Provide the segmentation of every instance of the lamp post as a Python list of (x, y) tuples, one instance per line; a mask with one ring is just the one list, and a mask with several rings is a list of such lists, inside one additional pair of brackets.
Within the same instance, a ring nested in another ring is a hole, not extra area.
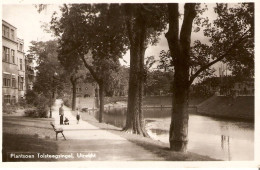
[(57, 74), (59, 73), (54, 72), (52, 78), (52, 94), (50, 96), (51, 100), (50, 101), (50, 116), (48, 117), (52, 118), (52, 103), (55, 97), (56, 85), (55, 87), (55, 92), (54, 89), (53, 90), (55, 76), (59, 75)]

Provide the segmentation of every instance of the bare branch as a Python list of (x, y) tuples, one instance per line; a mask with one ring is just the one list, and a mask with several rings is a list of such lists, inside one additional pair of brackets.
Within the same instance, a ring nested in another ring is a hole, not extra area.
[(80, 57), (82, 60), (85, 66), (90, 72), (94, 79), (98, 82), (100, 82), (100, 80), (97, 75), (93, 68), (91, 68), (93, 67), (89, 65), (86, 61), (84, 57), (84, 55), (81, 55)]
[(240, 45), (241, 42), (246, 38), (247, 38), (247, 34), (250, 29), (249, 29), (235, 42), (234, 42), (232, 46), (223, 54), (216, 59), (206, 65), (202, 66), (197, 72), (192, 75), (191, 76), (189, 81), (189, 85), (191, 85), (194, 80), (199, 74), (207, 69), (211, 66), (225, 58), (225, 57), (229, 55), (230, 51)]

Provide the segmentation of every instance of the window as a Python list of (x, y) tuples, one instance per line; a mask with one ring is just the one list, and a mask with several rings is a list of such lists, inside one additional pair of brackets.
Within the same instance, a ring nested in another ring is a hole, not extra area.
[(16, 88), (16, 82), (15, 77), (12, 77), (12, 88)]
[(21, 58), (20, 60), (20, 70), (22, 70), (22, 66), (23, 62)]
[(4, 103), (7, 104), (7, 103), (11, 104), (11, 96), (9, 95), (4, 95)]
[(16, 102), (16, 97), (14, 96), (12, 96), (11, 100), (11, 104), (15, 104)]
[(19, 90), (23, 90), (23, 88), (24, 78), (20, 76), (18, 78), (18, 88)]
[(5, 74), (4, 72), (3, 77), (3, 86), (6, 87), (11, 87), (11, 75), (9, 74)]
[(12, 63), (16, 64), (15, 63), (15, 51), (13, 50), (11, 50), (11, 55)]
[(22, 51), (23, 51), (23, 44), (20, 43), (19, 46), (19, 50)]
[(2, 29), (2, 33), (4, 36), (9, 38), (9, 27), (8, 27), (4, 25), (3, 25)]
[(5, 61), (5, 47), (3, 45), (2, 54), (2, 61)]
[(3, 47), (3, 61), (8, 62), (10, 62), (10, 49), (6, 47)]
[(11, 39), (14, 40), (14, 31), (15, 30), (11, 29)]

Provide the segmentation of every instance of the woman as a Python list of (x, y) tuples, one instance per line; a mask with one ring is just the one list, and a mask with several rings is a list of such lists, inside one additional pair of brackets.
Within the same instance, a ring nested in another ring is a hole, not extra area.
[(77, 116), (76, 114), (77, 123), (78, 125), (80, 118), (80, 113), (78, 107), (77, 109)]

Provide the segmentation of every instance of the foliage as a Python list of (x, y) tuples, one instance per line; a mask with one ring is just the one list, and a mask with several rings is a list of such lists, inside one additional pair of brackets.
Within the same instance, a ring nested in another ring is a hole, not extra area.
[(39, 95), (33, 91), (29, 91), (29, 93), (27, 93), (28, 99), (27, 98), (27, 103), (34, 107), (31, 107), (25, 110), (25, 116), (37, 118), (46, 118), (48, 117), (48, 113), (50, 104), (50, 100), (43, 95)]
[(37, 118), (38, 116), (36, 108), (29, 108), (24, 111), (26, 117), (28, 117)]
[(208, 71), (212, 65), (222, 60), (224, 62), (228, 63), (230, 69), (235, 76), (242, 75), (245, 77), (254, 77), (254, 3), (245, 3), (231, 4), (217, 3), (216, 7), (214, 7), (214, 11), (217, 15), (217, 18), (211, 22), (207, 17), (203, 17), (202, 13), (199, 13), (195, 19), (194, 23), (203, 31), (204, 36), (209, 39), (209, 43), (203, 43), (197, 39), (192, 48), (192, 57), (191, 62), (193, 66), (194, 73), (191, 77), (191, 81), (198, 76), (203, 72)]
[[(191, 83), (195, 78), (199, 78), (201, 80), (206, 77), (211, 77), (216, 70), (211, 66), (219, 61), (227, 63), (231, 71), (233, 76), (247, 77), (254, 77), (254, 3), (223, 4), (222, 2), (214, 7), (214, 11), (217, 16), (214, 20), (210, 19), (204, 15), (208, 8), (206, 4), (197, 4), (196, 9), (197, 15), (194, 20), (193, 29), (194, 33), (203, 32), (204, 36), (202, 40), (196, 39), (192, 42), (190, 59), (189, 63), (190, 67), (190, 77)], [(160, 63), (157, 68), (166, 70), (169, 69), (173, 70), (174, 62), (170, 53), (171, 52), (162, 50), (160, 54)]]
[[(37, 100), (37, 104), (36, 109), (37, 107), (37, 113), (38, 117), (42, 118), (46, 118), (48, 117), (48, 113), (50, 104), (49, 104), (50, 102), (48, 98), (47, 98), (43, 95), (39, 95)], [(51, 103), (52, 106), (53, 103)], [(52, 102), (54, 101), (50, 101)]]
[(54, 16), (51, 23), (52, 27), (59, 39), (60, 48), (59, 49), (59, 59), (65, 68), (80, 67), (83, 63), (97, 82), (102, 81), (109, 77), (111, 71), (115, 69), (119, 66), (118, 58), (122, 56), (126, 51), (125, 44), (126, 40), (122, 27), (122, 21), (117, 17), (121, 17), (118, 4), (73, 4), (71, 5), (65, 5), (61, 8), (62, 16), (60, 19)]
[(127, 95), (128, 90), (129, 72), (129, 68), (122, 66), (120, 66), (117, 72), (113, 72), (111, 73), (109, 82), (106, 87), (106, 96), (110, 97), (117, 96), (123, 96)]
[(63, 104), (68, 107), (71, 108), (72, 104), (71, 106), (71, 102), (70, 97), (63, 97), (62, 100), (63, 100)]
[(158, 70), (156, 70), (148, 72), (147, 80), (145, 83), (145, 95), (168, 95), (172, 90), (173, 72), (166, 72)]
[(160, 57), (159, 61), (159, 65), (157, 67), (158, 69), (162, 69), (166, 72), (167, 71), (173, 71), (173, 63), (172, 58), (170, 54), (170, 53), (169, 49), (168, 51), (163, 50), (160, 52), (159, 59)]
[(2, 105), (3, 109), (2, 107), (3, 111), (3, 113), (10, 114), (12, 114), (16, 112), (17, 108), (17, 106), (15, 105), (4, 104)]
[[(51, 40), (52, 41), (42, 42), (43, 41), (37, 42), (33, 41), (29, 51), (31, 55), (33, 55), (34, 56), (36, 60), (38, 65), (36, 68), (37, 71), (36, 80), (34, 83), (33, 90), (36, 93), (44, 95), (45, 97), (49, 99), (49, 104), (53, 103), (52, 98), (54, 97), (53, 94), (56, 93), (60, 94), (63, 90), (63, 84), (65, 84), (66, 79), (64, 79), (64, 72), (61, 66), (58, 61), (57, 56), (57, 41)], [(29, 100), (33, 100), (31, 99), (29, 98)]]
[(120, 4), (76, 4), (66, 5), (66, 4), (61, 8), (62, 14), (61, 18), (59, 18), (54, 15), (51, 22), (51, 28), (54, 30), (55, 34), (59, 39), (59, 60), (65, 68), (75, 68), (80, 67), (83, 63), (86, 69), (88, 69), (94, 80), (98, 83), (100, 91), (100, 114), (99, 121), (102, 122), (102, 114), (104, 107), (103, 100), (104, 102), (104, 93), (105, 89), (110, 83), (112, 73), (117, 71), (120, 65), (119, 60), (126, 52), (127, 48), (127, 41), (123, 27), (124, 27), (120, 8), (121, 8)]
[(18, 103), (19, 107), (24, 108), (28, 107), (28, 105), (26, 101), (26, 99), (22, 98), (21, 97), (18, 101)]
[(28, 104), (30, 104), (35, 106), (36, 104), (37, 99), (38, 95), (35, 91), (28, 89), (25, 95), (27, 105)]

